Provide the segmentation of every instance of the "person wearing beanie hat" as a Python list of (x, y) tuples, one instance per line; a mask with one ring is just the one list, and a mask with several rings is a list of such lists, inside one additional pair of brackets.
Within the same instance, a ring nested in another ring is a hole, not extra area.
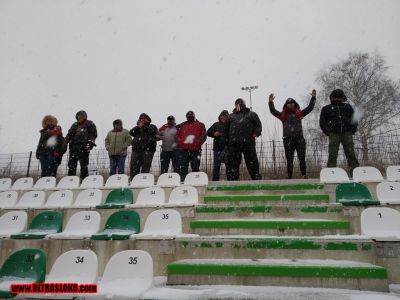
[(227, 110), (223, 110), (220, 114), (218, 118), (218, 122), (215, 122), (207, 131), (208, 136), (214, 139), (213, 144), (213, 174), (212, 181), (219, 181), (220, 177), (220, 168), (227, 150), (226, 148), (228, 144), (229, 124), (229, 113)]
[(65, 147), (68, 143), (69, 146), (68, 176), (75, 176), (78, 162), (80, 163), (81, 172), (80, 173), (80, 177), (83, 181), (83, 179), (88, 176), (88, 172), (89, 156), (91, 150), (96, 146), (95, 141), (97, 137), (97, 130), (95, 124), (91, 121), (87, 119), (87, 114), (84, 110), (76, 112), (75, 118), (76, 116), (76, 121), (71, 127), (68, 132), (64, 141)]
[(177, 146), (177, 142), (176, 138), (177, 130), (174, 116), (168, 116), (167, 123), (159, 128), (159, 138), (162, 142), (160, 157), (161, 169), (161, 174), (168, 172), (170, 163), (172, 162), (173, 171), (178, 173), (179, 164), (178, 166)]
[(306, 142), (304, 138), (302, 124), (302, 119), (312, 111), (316, 102), (316, 90), (312, 90), (311, 95), (311, 99), (308, 106), (304, 110), (300, 110), (299, 104), (292, 98), (288, 98), (285, 103), (281, 112), (276, 110), (274, 104), (274, 94), (270, 94), (269, 99), (269, 107), (271, 114), (282, 121), (283, 125), (283, 140), (287, 165), (287, 170), (288, 178), (291, 179), (293, 174), (293, 166), (294, 154), (296, 150), (300, 165), (301, 174), (303, 178), (307, 178), (306, 173), (306, 162), (305, 158), (306, 152)]
[(151, 167), (152, 161), (156, 148), (158, 137), (158, 128), (153, 124), (151, 124), (152, 120), (147, 114), (143, 113), (140, 115), (136, 126), (131, 129), (129, 133), (133, 137), (132, 142), (132, 152), (130, 166), (130, 179), (132, 180), (134, 176), (140, 173), (149, 173)]
[(331, 103), (322, 108), (320, 116), (320, 127), (324, 134), (329, 137), (329, 145), (328, 149), (329, 153), (327, 167), (337, 167), (337, 161), (340, 144), (342, 144), (351, 174), (354, 168), (358, 167), (359, 163), (355, 154), (353, 136), (356, 133), (358, 124), (356, 120), (354, 120), (354, 111), (351, 105), (347, 101), (344, 91), (340, 89), (335, 89), (329, 96)]

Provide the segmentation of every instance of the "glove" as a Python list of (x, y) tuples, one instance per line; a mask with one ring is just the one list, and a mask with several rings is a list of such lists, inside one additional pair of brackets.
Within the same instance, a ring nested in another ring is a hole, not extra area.
[(93, 141), (89, 140), (88, 143), (87, 143), (85, 148), (88, 152), (93, 149), (93, 147), (97, 146), (96, 145)]

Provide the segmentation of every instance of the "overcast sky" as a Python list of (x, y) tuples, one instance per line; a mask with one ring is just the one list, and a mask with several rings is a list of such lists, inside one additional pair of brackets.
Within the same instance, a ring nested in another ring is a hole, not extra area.
[(253, 107), (264, 123), (263, 138), (271, 138), (282, 125), (267, 110), (267, 95), (273, 91), (277, 98), (276, 102), (279, 110), (286, 98), (293, 97), (305, 105), (304, 98), (314, 86), (314, 80), (318, 70), (346, 56), (351, 51), (379, 52), (386, 58), (392, 78), (400, 79), (400, 37), (400, 0), (296, 0), (188, 1), (167, 1), (43, 0), (0, 0), (0, 153), (35, 151), (44, 114), (56, 115), (65, 133), (73, 122), (76, 111), (85, 109), (98, 128), (98, 145), (103, 146), (104, 137), (111, 128), (113, 119), (121, 118), (128, 130), (135, 124), (140, 113), (147, 112), (157, 126), (162, 125), (170, 114), (175, 115), (178, 122), (183, 121), (187, 110), (194, 110), (198, 118), (209, 127), (223, 109), (233, 110), (233, 101), (240, 96), (248, 101), (248, 94), (239, 89), (246, 85), (260, 85), (253, 95)]

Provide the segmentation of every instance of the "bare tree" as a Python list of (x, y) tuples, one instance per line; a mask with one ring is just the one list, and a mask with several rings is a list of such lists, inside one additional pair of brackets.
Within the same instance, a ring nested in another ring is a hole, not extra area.
[[(354, 107), (356, 112), (355, 115), (359, 122), (357, 135), (361, 143), (363, 160), (369, 161), (368, 147), (368, 143), (375, 135), (383, 133), (389, 130), (398, 130), (400, 127), (400, 82), (395, 81), (389, 77), (388, 72), (389, 67), (386, 65), (385, 60), (380, 54), (376, 53), (371, 54), (365, 53), (350, 53), (348, 57), (339, 61), (339, 62), (323, 69), (318, 73), (316, 81), (319, 86), (319, 100), (317, 103), (316, 111), (320, 112), (321, 107), (326, 104), (325, 99), (329, 99), (329, 95), (334, 89), (339, 88), (344, 91), (349, 101)], [(314, 120), (305, 123), (313, 137), (321, 137), (321, 133), (318, 127), (318, 123), (316, 119), (320, 114), (314, 114)]]

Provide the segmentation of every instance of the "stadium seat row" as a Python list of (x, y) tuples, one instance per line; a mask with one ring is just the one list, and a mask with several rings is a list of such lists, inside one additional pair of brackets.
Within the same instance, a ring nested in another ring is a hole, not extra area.
[(377, 200), (373, 199), (371, 194), (367, 187), (360, 183), (354, 183), (341, 183), (336, 186), (336, 202), (345, 205), (368, 205), (391, 204), (400, 204), (400, 182), (381, 182), (376, 186)]
[(199, 235), (185, 234), (182, 233), (182, 218), (178, 211), (171, 209), (161, 209), (151, 212), (146, 220), (144, 228), (142, 232), (140, 226), (140, 216), (135, 210), (122, 210), (112, 213), (107, 220), (102, 232), (100, 231), (101, 215), (96, 211), (80, 211), (73, 214), (69, 219), (63, 231), (62, 232), (63, 217), (61, 213), (56, 211), (47, 211), (37, 214), (32, 221), (27, 229), (27, 221), (28, 219), (26, 211), (13, 211), (7, 212), (0, 217), (0, 238), (23, 239), (90, 239), (94, 240), (159, 239), (173, 239), (179, 237), (197, 236)]
[[(102, 175), (90, 175), (83, 180), (80, 185), (80, 178), (76, 176), (67, 176), (62, 178), (57, 185), (55, 177), (41, 177), (34, 185), (34, 181), (32, 177), (26, 177), (18, 179), (12, 184), (11, 178), (4, 178), (0, 179), (0, 191), (11, 190), (25, 190), (36, 189), (40, 190), (53, 189), (74, 189), (81, 188), (85, 189), (92, 188), (117, 188), (121, 187), (142, 188), (154, 186), (155, 180), (153, 174), (147, 173), (143, 173), (135, 176), (130, 183), (127, 175), (123, 174), (118, 174), (110, 176), (104, 186), (104, 179)], [(185, 185), (198, 186), (208, 186), (208, 177), (206, 173), (202, 172), (192, 172), (187, 175), (183, 184)], [(179, 174), (175, 173), (165, 173), (160, 175), (157, 181), (157, 186), (164, 187), (173, 187), (180, 186), (181, 182)]]
[(172, 206), (181, 206), (194, 205), (198, 203), (198, 192), (195, 187), (182, 185), (174, 188), (171, 192), (167, 203), (164, 189), (157, 186), (141, 189), (135, 202), (132, 190), (122, 188), (113, 190), (109, 192), (103, 205), (103, 192), (99, 189), (90, 189), (84, 190), (79, 193), (74, 202), (74, 195), (72, 190), (61, 190), (52, 192), (46, 202), (46, 196), (45, 192), (41, 190), (27, 191), (18, 199), (18, 193), (15, 191), (10, 191), (0, 192), (0, 208), (5, 209), (53, 208), (104, 208), (137, 207)]
[[(23, 284), (44, 282), (49, 283), (69, 283), (73, 282), (79, 284), (97, 284), (98, 292), (90, 297), (100, 299), (121, 297), (125, 298), (136, 299), (146, 291), (152, 287), (153, 277), (153, 262), (152, 258), (146, 251), (138, 250), (127, 250), (116, 253), (109, 260), (102, 275), (101, 280), (99, 280), (98, 263), (97, 255), (93, 251), (84, 249), (71, 250), (64, 253), (56, 259), (46, 279), (46, 256), (45, 252), (39, 249), (23, 249), (14, 252), (6, 259), (1, 268), (0, 273), (0, 298), (10, 298), (16, 295), (11, 293), (10, 288), (10, 284)], [(61, 295), (51, 294), (28, 294), (29, 298), (53, 299)], [(63, 295), (71, 299), (79, 294), (74, 294)]]
[[(362, 167), (358, 167), (353, 170), (353, 182), (378, 182), (385, 181), (381, 173), (377, 168), (368, 166), (364, 166)], [(335, 183), (350, 182), (349, 176), (344, 169), (340, 168), (323, 168), (320, 173), (320, 181), (323, 183)], [(400, 166), (389, 166), (386, 170), (386, 177), (388, 181), (400, 181)]]

